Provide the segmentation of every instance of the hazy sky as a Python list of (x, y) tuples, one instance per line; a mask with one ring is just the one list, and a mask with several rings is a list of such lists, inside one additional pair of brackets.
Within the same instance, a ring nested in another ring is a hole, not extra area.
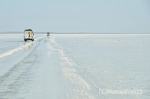
[(110, 33), (145, 33), (149, 32), (150, 34), (150, 0), (0, 0), (0, 31), (22, 31), (25, 29), (30, 28), (34, 30), (34, 31), (67, 32), (89, 32)]

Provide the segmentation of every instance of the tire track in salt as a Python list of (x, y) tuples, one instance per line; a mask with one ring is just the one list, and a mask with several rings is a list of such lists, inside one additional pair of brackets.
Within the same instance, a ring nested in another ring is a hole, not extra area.
[[(13, 49), (6, 52), (0, 54), (0, 59), (13, 54), (19, 51), (20, 50), (21, 50), (27, 47), (32, 45), (34, 43), (32, 42), (27, 42), (26, 44), (19, 47), (17, 47)], [(43, 38), (46, 38), (44, 37), (40, 37), (34, 40), (37, 41)]]
[(17, 94), (22, 86), (28, 83), (31, 77), (31, 71), (33, 67), (33, 64), (36, 63), (38, 55), (37, 57), (37, 55), (36, 50), (33, 49), (35, 49), (39, 46), (38, 44), (34, 47), (36, 48), (32, 49), (31, 53), (30, 51), (31, 54), (30, 54), (25, 57), (19, 62), (15, 65), (7, 72), (1, 76), (0, 77), (0, 99), (12, 99), (12, 98), (14, 99)]
[(64, 52), (62, 47), (56, 42), (54, 37), (52, 37), (48, 40), (50, 40), (51, 46), (48, 46), (51, 48), (53, 46), (55, 50), (58, 54), (60, 58), (62, 69), (62, 71), (66, 79), (67, 79), (75, 86), (73, 90), (69, 90), (71, 91), (67, 94), (68, 99), (95, 99), (95, 98), (90, 92), (92, 88), (91, 87), (88, 82), (84, 79), (80, 75), (75, 68), (76, 65), (74, 61), (68, 57), (67, 56)]

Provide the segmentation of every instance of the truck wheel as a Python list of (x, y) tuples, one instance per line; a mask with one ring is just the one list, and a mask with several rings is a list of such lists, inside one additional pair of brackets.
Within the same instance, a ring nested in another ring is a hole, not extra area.
[(25, 38), (24, 41), (27, 41)]
[(34, 39), (31, 40), (34, 41)]

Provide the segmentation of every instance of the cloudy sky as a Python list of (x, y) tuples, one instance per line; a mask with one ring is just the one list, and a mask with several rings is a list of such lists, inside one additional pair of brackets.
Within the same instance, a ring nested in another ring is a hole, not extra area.
[(30, 28), (36, 31), (62, 32), (84, 32), (111, 33), (150, 33), (150, 1), (148, 0), (0, 0), (0, 32), (11, 31), (22, 31), (25, 29)]

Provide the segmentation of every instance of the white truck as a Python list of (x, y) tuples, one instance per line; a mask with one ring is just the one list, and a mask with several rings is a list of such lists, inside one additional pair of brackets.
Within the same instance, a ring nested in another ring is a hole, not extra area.
[(24, 41), (30, 40), (34, 41), (34, 34), (32, 30), (33, 29), (28, 29), (24, 30)]

